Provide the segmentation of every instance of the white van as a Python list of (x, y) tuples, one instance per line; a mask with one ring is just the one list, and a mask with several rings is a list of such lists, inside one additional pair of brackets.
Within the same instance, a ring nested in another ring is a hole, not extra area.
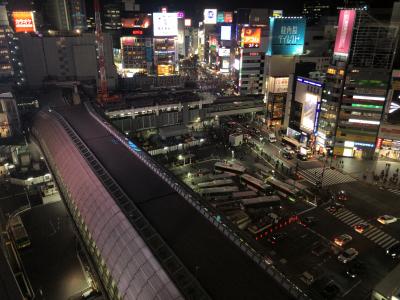
[(268, 137), (269, 142), (274, 143), (277, 141), (276, 137), (274, 133), (270, 133), (269, 132)]

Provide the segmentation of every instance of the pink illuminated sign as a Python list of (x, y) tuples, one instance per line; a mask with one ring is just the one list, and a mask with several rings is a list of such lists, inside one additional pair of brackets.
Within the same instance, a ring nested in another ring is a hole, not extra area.
[(356, 10), (341, 10), (340, 12), (338, 28), (335, 42), (334, 53), (336, 55), (340, 55), (347, 56), (349, 52), (351, 43), (352, 36), (352, 32), (355, 20), (356, 14)]

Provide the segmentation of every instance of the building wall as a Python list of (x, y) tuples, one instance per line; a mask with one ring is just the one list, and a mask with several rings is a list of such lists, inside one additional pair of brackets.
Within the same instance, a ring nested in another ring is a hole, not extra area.
[[(71, 36), (50, 36), (40, 37), (36, 36), (20, 35), (20, 43), (22, 54), (22, 61), (25, 67), (26, 72), (27, 84), (30, 87), (40, 87), (45, 79), (57, 80), (97, 80), (97, 64), (94, 33), (85, 33), (81, 35)], [(113, 62), (112, 45), (110, 36), (104, 33), (104, 47), (107, 77), (109, 88), (115, 88), (117, 80), (117, 73)]]

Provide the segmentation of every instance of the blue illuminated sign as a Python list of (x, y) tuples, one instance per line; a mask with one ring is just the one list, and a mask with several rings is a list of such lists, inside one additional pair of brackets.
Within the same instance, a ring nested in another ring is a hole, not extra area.
[(319, 87), (322, 87), (322, 84), (317, 82), (312, 81), (307, 79), (302, 78), (298, 77), (300, 78), (297, 78), (297, 81), (307, 84)]
[(128, 139), (128, 144), (130, 148), (136, 152), (140, 152), (141, 151), (136, 144), (135, 144), (129, 140)]
[(303, 54), (305, 31), (306, 23), (304, 18), (300, 17), (287, 17), (277, 18), (271, 17), (270, 22), (269, 41), (267, 53), (269, 55), (298, 55)]

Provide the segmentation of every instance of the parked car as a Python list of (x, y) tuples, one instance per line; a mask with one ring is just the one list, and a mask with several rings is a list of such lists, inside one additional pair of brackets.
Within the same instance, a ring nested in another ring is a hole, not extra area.
[(340, 190), (337, 194), (337, 200), (341, 201), (345, 201), (349, 199), (348, 198), (346, 192), (344, 190)]
[(383, 215), (379, 217), (378, 216), (377, 221), (380, 222), (380, 223), (385, 225), (388, 224), (393, 223), (397, 221), (397, 218), (393, 216), (389, 215)]
[(307, 154), (297, 153), (297, 157), (299, 160), (306, 161), (308, 160), (308, 158)]
[(351, 261), (357, 257), (358, 255), (358, 251), (354, 248), (348, 248), (340, 254), (339, 253), (338, 260), (343, 263), (347, 263)]
[(341, 204), (336, 202), (337, 203), (334, 203), (327, 208), (327, 211), (331, 213), (334, 213), (339, 210), (343, 208), (345, 206)]
[(386, 254), (394, 259), (399, 258), (400, 258), (400, 243), (398, 243), (390, 247), (386, 250)]
[(308, 272), (306, 271), (304, 272), (300, 275), (300, 280), (304, 282), (307, 285), (311, 285), (315, 280), (314, 276)]
[(359, 223), (355, 225), (353, 226), (355, 227), (353, 227), (355, 231), (361, 234), (366, 230), (371, 227), (371, 225), (367, 223), (363, 222), (362, 222), (360, 223)]
[(341, 246), (341, 247), (345, 245), (352, 240), (352, 236), (351, 236), (348, 234), (343, 234), (339, 236), (334, 239), (334, 243), (339, 246)]
[(281, 155), (286, 159), (290, 160), (293, 159), (294, 153), (293, 155), (292, 150), (288, 151), (287, 149), (282, 149), (281, 151)]
[(312, 254), (318, 257), (324, 256), (325, 254), (329, 253), (329, 248), (325, 245), (321, 243), (317, 243), (312, 247), (311, 252)]

